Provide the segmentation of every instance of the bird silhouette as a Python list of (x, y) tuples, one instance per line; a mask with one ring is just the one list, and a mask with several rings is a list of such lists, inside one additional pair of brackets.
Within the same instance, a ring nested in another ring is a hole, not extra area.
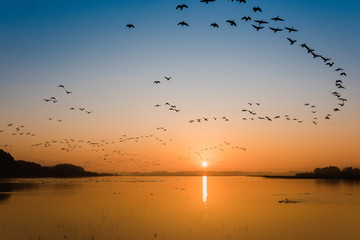
[(169, 81), (172, 77), (167, 77), (165, 76), (164, 78)]
[(259, 24), (259, 26), (262, 24), (268, 24), (269, 22), (262, 20), (255, 20), (253, 21)]
[(312, 52), (311, 53), (313, 56), (313, 58), (318, 58), (319, 57), (320, 59), (321, 55), (316, 54)]
[(59, 85), (57, 86), (65, 89), (64, 85)]
[(336, 63), (332, 62), (333, 63), (328, 62), (328, 63), (325, 64), (328, 65), (330, 67), (331, 67)]
[(210, 2), (215, 2), (215, 0), (202, 0), (199, 2), (205, 2), (207, 4)]
[(154, 107), (160, 107), (162, 105), (156, 104), (158, 105), (154, 105)]
[(230, 23), (230, 26), (237, 26), (237, 25), (234, 20), (226, 20), (226, 22)]
[(344, 72), (343, 72), (339, 75), (342, 76), (346, 76), (348, 75)]
[(274, 18), (272, 18), (270, 19), (276, 22), (277, 21), (285, 21), (282, 19), (278, 17), (280, 16), (278, 16)]
[(298, 41), (296, 40), (292, 40), (294, 39), (286, 38), (289, 40), (290, 44), (291, 45), (292, 45), (296, 42)]
[(341, 71), (345, 69), (339, 68), (338, 68), (333, 71)]
[(271, 29), (269, 30), (271, 30), (275, 33), (281, 31), (283, 31), (283, 29), (277, 28), (268, 27)]
[(52, 100), (50, 99), (44, 99), (46, 98), (42, 99), (46, 102), (48, 102)]
[(72, 92), (65, 90), (66, 94), (71, 94)]
[(259, 7), (253, 7), (253, 11), (256, 12), (258, 12), (256, 11), (262, 12), (262, 9)]
[(322, 56), (321, 57), (325, 63), (330, 60), (332, 59), (330, 58), (326, 58)]
[(214, 28), (219, 28), (218, 24), (215, 22), (209, 25), (212, 26)]
[(187, 8), (189, 7), (185, 4), (180, 4), (182, 5), (179, 5), (175, 8), (178, 9), (183, 10), (183, 8)]
[(256, 30), (257, 31), (258, 31), (264, 28), (265, 27), (257, 26), (252, 24), (252, 25)]
[(286, 27), (284, 28), (289, 31), (289, 33), (293, 32), (297, 32), (298, 30), (293, 27), (292, 28)]
[(128, 29), (132, 28), (135, 28), (133, 24), (128, 24), (127, 23), (126, 28), (130, 28)]
[(245, 20), (246, 22), (250, 20), (252, 20), (250, 16), (247, 17), (245, 16), (241, 18), (241, 20)]
[(72, 106), (69, 110), (75, 110)]
[(177, 24), (178, 25), (185, 26), (189, 26), (189, 24), (184, 21), (182, 21)]
[(162, 82), (158, 81), (154, 81), (154, 84), (160, 84)]

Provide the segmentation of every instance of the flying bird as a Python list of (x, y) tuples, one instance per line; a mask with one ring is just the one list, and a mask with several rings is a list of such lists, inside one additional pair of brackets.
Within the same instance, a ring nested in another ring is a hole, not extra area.
[(274, 18), (272, 18), (270, 19), (276, 22), (277, 21), (285, 21), (282, 19), (278, 17), (280, 16), (278, 16)]
[(214, 28), (219, 28), (218, 24), (215, 22), (209, 25)]
[(252, 26), (257, 30), (255, 31), (259, 31), (259, 30), (264, 28), (265, 27), (257, 26), (252, 24)]
[(333, 71), (341, 71), (345, 69), (339, 68), (338, 68)]
[(344, 72), (343, 72), (339, 75), (342, 76), (346, 76), (348, 75)]
[(67, 94), (71, 94), (73, 92), (69, 91), (65, 90), (65, 91)]
[(294, 39), (286, 38), (290, 41), (290, 45), (292, 45), (296, 42), (298, 41), (296, 40), (292, 40)]
[(184, 21), (180, 22), (176, 25), (186, 26), (189, 26), (189, 24)]
[(128, 24), (127, 23), (126, 28), (130, 28), (128, 29), (132, 28), (135, 28), (133, 24)]
[(241, 18), (241, 20), (245, 20), (246, 22), (250, 20), (252, 20), (250, 16), (247, 17), (245, 16)]
[(202, 0), (199, 2), (205, 2), (207, 4), (210, 2), (215, 2), (215, 0)]
[(270, 30), (274, 31), (274, 33), (281, 31), (283, 31), (283, 29), (277, 28), (268, 27), (270, 28)]
[(326, 62), (332, 59), (330, 58), (326, 58), (322, 56), (321, 58), (322, 58), (324, 62)]
[(154, 81), (154, 84), (160, 84), (162, 82), (158, 81)]
[(230, 23), (230, 26), (237, 26), (237, 25), (234, 20), (226, 20), (226, 22)]
[(59, 85), (57, 86), (65, 89), (64, 85)]
[(254, 7), (253, 10), (254, 12), (258, 12), (256, 11), (262, 12), (261, 8), (259, 7)]
[(178, 9), (183, 10), (183, 8), (187, 8), (189, 7), (185, 4), (180, 4), (182, 5), (179, 5), (175, 8)]
[(164, 78), (169, 81), (172, 77), (167, 77), (165, 76)]
[(259, 24), (259, 26), (262, 24), (268, 24), (269, 22), (262, 20), (255, 20), (253, 21)]
[(286, 27), (284, 28), (289, 31), (289, 33), (293, 32), (297, 32), (298, 30), (293, 27), (292, 28)]

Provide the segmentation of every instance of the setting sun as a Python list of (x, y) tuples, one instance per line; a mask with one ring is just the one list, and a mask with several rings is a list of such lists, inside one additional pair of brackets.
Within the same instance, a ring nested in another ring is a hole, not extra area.
[(203, 161), (202, 164), (203, 167), (207, 167), (208, 163), (207, 165), (207, 162)]

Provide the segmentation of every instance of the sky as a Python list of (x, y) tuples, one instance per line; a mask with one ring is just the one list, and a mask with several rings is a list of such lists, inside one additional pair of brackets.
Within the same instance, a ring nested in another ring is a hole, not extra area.
[[(202, 162), (207, 161), (209, 171), (304, 171), (331, 165), (360, 167), (359, 151), (360, 127), (360, 85), (359, 81), (360, 3), (354, 0), (335, 1), (285, 0), (266, 1), (248, 0), (246, 4), (224, 0), (219, 0), (206, 4), (199, 1), (156, 0), (152, 1), (134, 0), (113, 1), (109, 0), (24, 0), (20, 1), (0, 0), (0, 148), (11, 153), (16, 159), (31, 161), (45, 165), (70, 163), (82, 166), (87, 170), (105, 172), (162, 171), (203, 171)], [(319, 58), (314, 59), (305, 49), (299, 46), (304, 43), (334, 65), (330, 68)], [(269, 21), (257, 32), (252, 24), (258, 26), (256, 22), (240, 20), (244, 16), (249, 16), (254, 20)], [(299, 32), (272, 32), (268, 27), (294, 27)], [(190, 6), (182, 11), (175, 8), (180, 2)], [(341, 80), (345, 89), (337, 89), (335, 80)], [(341, 101), (330, 92), (338, 92), (345, 101)], [(286, 21), (280, 22), (269, 20), (278, 16)], [(225, 20), (234, 20), (238, 26), (231, 26)], [(182, 21), (188, 22), (189, 27), (176, 25)], [(262, 9), (262, 13), (251, 10), (258, 6)], [(298, 40), (292, 46), (287, 38)], [(209, 27), (215, 21), (220, 28)], [(174, 105), (177, 112), (169, 109), (169, 105)], [(126, 28), (126, 24), (133, 24), (135, 28)], [(45, 102), (53, 96), (57, 101)], [(339, 76), (343, 71), (348, 76)], [(337, 67), (345, 70), (334, 71)]]

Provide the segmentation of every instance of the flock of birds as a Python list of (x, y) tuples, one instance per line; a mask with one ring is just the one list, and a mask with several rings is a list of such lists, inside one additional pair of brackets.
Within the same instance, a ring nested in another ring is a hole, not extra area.
[[(145, 171), (151, 166), (156, 166), (160, 164), (159, 161), (143, 160), (148, 158), (147, 155), (132, 153), (121, 150), (113, 150), (107, 153), (106, 146), (128, 142), (136, 143), (145, 139), (151, 139), (156, 141), (165, 146), (173, 141), (172, 139), (166, 140), (156, 137), (152, 134), (132, 137), (124, 135), (115, 141), (107, 141), (104, 139), (98, 141), (69, 139), (57, 140), (51, 140), (31, 145), (31, 147), (40, 148), (38, 147), (48, 148), (54, 146), (58, 146), (62, 151), (69, 152), (85, 147), (102, 154), (99, 158), (112, 163), (112, 158), (116, 158), (118, 163), (132, 161)], [(243, 16), (239, 21), (246, 23), (256, 31), (262, 31), (267, 28), (275, 34), (280, 34), (280, 32), (286, 32), (293, 35), (285, 37), (291, 46), (296, 46), (298, 42), (294, 35), (299, 30), (291, 26), (279, 26), (278, 24), (286, 22), (286, 20), (278, 16), (267, 19), (260, 19), (260, 16), (263, 11), (260, 6), (253, 6), (252, 11), (255, 16)], [(347, 88), (343, 84), (344, 79), (347, 75), (343, 68), (336, 66), (335, 62), (330, 58), (319, 53), (306, 43), (302, 43), (297, 46), (303, 48), (307, 54), (314, 59), (318, 59), (335, 72), (339, 74), (334, 85), (336, 89), (329, 92), (337, 101), (337, 105), (332, 109), (334, 113), (340, 111), (347, 101), (342, 95), (341, 91)], [(243, 108), (241, 112), (246, 115), (242, 116), (242, 120), (263, 120), (271, 122), (275, 120), (282, 119), (302, 123), (306, 120), (286, 114), (278, 114), (273, 116), (261, 115), (256, 107), (263, 105), (259, 102), (249, 102), (247, 107)], [(205, 151), (216, 150), (225, 151), (225, 148), (229, 149), (246, 151), (246, 148), (234, 145), (229, 142), (224, 142), (216, 146), (210, 146), (202, 148), (198, 151), (191, 149), (190, 154), (198, 154), (202, 160), (200, 152)], [(227, 116), (213, 117), (201, 117), (188, 120), (188, 123), (202, 123), (219, 120), (227, 122), (230, 121)], [(318, 125), (320, 117), (317, 116), (317, 110), (315, 105), (308, 103), (303, 104), (313, 115), (311, 121), (314, 125)], [(20, 126), (13, 129), (11, 133), (14, 136), (30, 136), (35, 137), (34, 133), (24, 130), (25, 126)], [(167, 103), (154, 105), (155, 108), (166, 107), (169, 111), (180, 112), (176, 105), (166, 102)], [(90, 115), (93, 111), (80, 107), (74, 107), (70, 106), (69, 111), (79, 111)], [(232, 27), (237, 27), (239, 23), (236, 19), (228, 19), (223, 22)], [(47, 103), (55, 103), (60, 102), (56, 97), (42, 98)], [(176, 10), (183, 11), (190, 7), (185, 4), (178, 4), (175, 8)], [(177, 23), (178, 26), (185, 27), (190, 27), (189, 23), (184, 20)], [(209, 23), (210, 28), (218, 29), (222, 26), (216, 22)], [(63, 89), (66, 95), (73, 94), (62, 84), (57, 87)], [(132, 29), (136, 29), (133, 23), (128, 23), (125, 28)], [(328, 112), (324, 117), (325, 120), (331, 120), (332, 114)], [(167, 128), (163, 127), (156, 127), (157, 131), (167, 132)], [(164, 81), (169, 82), (174, 78), (170, 76), (164, 76)], [(209, 4), (217, 0), (201, 0), (202, 3)], [(246, 4), (247, 0), (231, 0), (231, 1)], [(56, 120), (61, 123), (63, 121), (49, 116), (48, 120)], [(0, 146), (9, 149), (11, 145), (6, 144)], [(152, 83), (157, 85), (163, 82), (158, 80)], [(6, 126), (10, 128), (15, 124), (11, 123)], [(5, 131), (0, 128), (0, 134)], [(183, 159), (182, 157), (177, 159)]]
[[(71, 107), (70, 106), (69, 111), (75, 111), (77, 109), (81, 112), (88, 113), (86, 114), (90, 114), (93, 112), (89, 110), (88, 110), (83, 107), (77, 107), (79, 108)], [(56, 103), (60, 101), (56, 98), (56, 97), (52, 96), (48, 98), (43, 98), (43, 100), (47, 103)], [(67, 96), (73, 92), (67, 90), (64, 85), (60, 84), (59, 86), (58, 84), (58, 88), (62, 88), (65, 92)], [(55, 120), (60, 123), (64, 121), (61, 119), (56, 119), (53, 117), (48, 117), (49, 122), (50, 121)]]

